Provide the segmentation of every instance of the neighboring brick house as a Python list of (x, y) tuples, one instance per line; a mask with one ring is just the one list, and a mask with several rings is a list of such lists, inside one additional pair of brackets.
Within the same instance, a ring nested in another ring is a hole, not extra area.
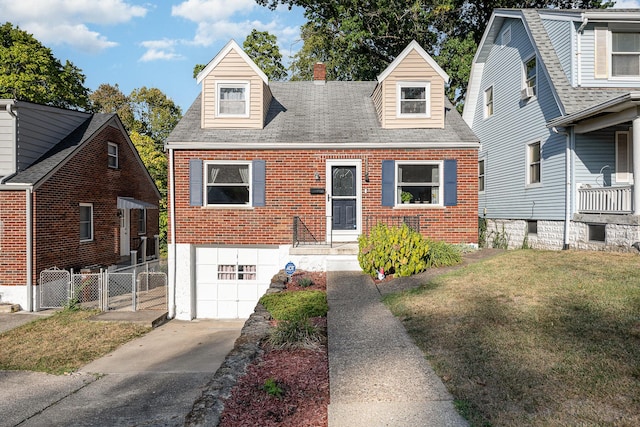
[[(234, 41), (230, 41), (196, 78), (203, 90), (166, 141), (170, 162), (170, 316), (185, 319), (212, 317), (247, 317), (268, 285), (272, 276), (289, 261), (294, 261), (300, 270), (345, 268), (326, 260), (319, 263), (299, 249), (309, 243), (353, 242), (375, 222), (419, 218), (419, 230), (427, 236), (453, 243), (477, 244), (477, 164), (478, 140), (445, 97), (447, 75), (416, 42), (412, 42), (374, 82), (325, 81), (324, 65), (315, 64), (316, 81), (296, 82), (271, 82)], [(411, 203), (401, 203), (401, 192), (412, 193)]]
[(77, 269), (88, 266), (109, 266), (115, 264), (139, 247), (138, 243), (145, 237), (150, 251), (155, 249), (154, 238), (158, 233), (158, 203), (161, 196), (116, 114), (92, 114), (12, 100), (0, 100), (0, 301), (14, 303), (29, 311), (37, 310), (37, 282), (41, 271), (52, 267)]

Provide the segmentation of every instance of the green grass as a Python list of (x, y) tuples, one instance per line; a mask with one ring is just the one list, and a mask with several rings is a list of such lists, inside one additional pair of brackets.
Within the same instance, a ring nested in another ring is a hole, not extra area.
[(4, 333), (0, 334), (0, 370), (18, 370), (39, 371), (56, 374), (75, 371), (84, 365), (112, 351), (124, 343), (149, 331), (150, 327), (127, 323), (112, 323), (88, 321), (98, 312), (81, 310), (77, 311), (64, 310), (44, 319), (40, 319)]
[(302, 291), (288, 291), (266, 295), (261, 298), (260, 301), (270, 313), (275, 320), (294, 320), (300, 318), (306, 318), (326, 316), (328, 308), (325, 292), (313, 290), (304, 290)]
[(408, 331), (423, 351), (456, 399), (456, 405), (473, 426), (532, 425), (640, 425), (640, 255), (628, 254), (565, 251), (560, 252), (522, 250), (509, 252), (440, 277), (414, 291), (388, 296), (385, 301), (395, 314), (401, 318)]

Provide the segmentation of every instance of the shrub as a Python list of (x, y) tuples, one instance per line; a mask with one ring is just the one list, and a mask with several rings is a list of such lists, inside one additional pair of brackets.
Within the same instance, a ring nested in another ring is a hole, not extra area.
[(284, 320), (278, 322), (277, 326), (270, 331), (269, 335), (268, 342), (273, 348), (280, 349), (303, 348), (316, 348), (324, 339), (323, 331), (318, 327), (311, 324), (308, 318), (303, 315), (297, 318)]
[(297, 285), (304, 288), (312, 286), (314, 283), (311, 278), (304, 277), (297, 280)]
[(375, 277), (378, 271), (382, 268), (386, 274), (393, 274), (400, 277), (418, 273), (427, 269), (427, 257), (430, 246), (420, 233), (414, 231), (404, 224), (400, 227), (388, 227), (384, 224), (377, 224), (371, 231), (369, 236), (363, 235), (359, 236), (359, 251), (358, 258), (360, 266), (365, 273)]
[(278, 398), (282, 397), (282, 396), (284, 392), (283, 390), (278, 383), (274, 378), (270, 378), (266, 379), (262, 387), (262, 389), (270, 395)]
[(321, 291), (309, 290), (303, 290), (301, 291), (288, 291), (265, 295), (260, 299), (260, 303), (268, 310), (274, 319), (279, 320), (293, 320), (301, 318), (307, 318), (325, 316), (328, 310), (328, 307), (325, 293)]
[(436, 241), (428, 240), (429, 248), (427, 259), (427, 268), (436, 267), (441, 267), (454, 265), (459, 263), (462, 259), (461, 249), (455, 245), (451, 245), (441, 241)]

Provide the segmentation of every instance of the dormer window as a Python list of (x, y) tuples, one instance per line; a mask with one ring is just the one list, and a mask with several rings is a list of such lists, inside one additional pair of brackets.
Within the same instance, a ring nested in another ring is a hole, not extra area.
[(401, 118), (430, 117), (430, 108), (429, 104), (430, 94), (430, 82), (397, 82), (397, 117)]
[(217, 84), (217, 116), (222, 117), (249, 117), (249, 82), (222, 82)]

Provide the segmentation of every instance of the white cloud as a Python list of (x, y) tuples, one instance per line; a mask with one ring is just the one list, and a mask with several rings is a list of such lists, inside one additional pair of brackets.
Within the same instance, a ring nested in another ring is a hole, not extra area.
[(160, 60), (168, 60), (168, 61), (185, 59), (182, 55), (175, 53), (175, 47), (179, 42), (175, 40), (165, 39), (160, 40), (151, 40), (142, 42), (141, 46), (147, 49), (147, 50), (139, 60), (141, 62), (148, 62)]
[(254, 0), (187, 0), (176, 6), (172, 6), (172, 15), (181, 17), (198, 23), (203, 22), (220, 21), (225, 20), (237, 13), (249, 13), (258, 5)]
[(639, 8), (640, 6), (640, 1), (636, 0), (635, 1), (631, 0), (616, 0), (614, 7), (615, 8), (625, 9), (632, 8)]
[(124, 23), (136, 18), (146, 16), (147, 8), (130, 4), (122, 0), (24, 0), (18, 1), (1, 1), (0, 6), (0, 15), (2, 19), (10, 22), (31, 33), (40, 41), (45, 44), (66, 44), (83, 51), (94, 53), (117, 45), (98, 32), (89, 29), (86, 24), (113, 25)]

